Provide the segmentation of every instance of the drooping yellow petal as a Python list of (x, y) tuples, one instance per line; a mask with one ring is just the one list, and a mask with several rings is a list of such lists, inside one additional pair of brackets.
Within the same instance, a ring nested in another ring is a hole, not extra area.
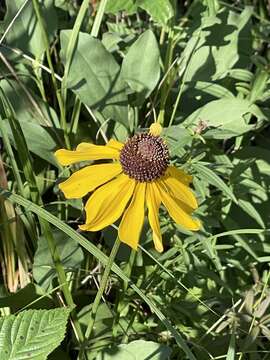
[(118, 148), (109, 146), (110, 141), (107, 145), (96, 145), (89, 143), (80, 143), (77, 147), (75, 151), (68, 150), (64, 149), (60, 149), (55, 152), (55, 155), (59, 163), (64, 166), (72, 164), (77, 162), (93, 160), (106, 159), (119, 159), (120, 150)]
[(200, 229), (200, 221), (196, 219), (193, 219), (190, 215), (185, 212), (178, 202), (173, 199), (164, 186), (161, 181), (157, 181), (156, 184), (158, 189), (160, 193), (161, 200), (164, 205), (167, 209), (170, 215), (175, 222), (180, 225), (189, 230), (191, 230), (195, 231)]
[(196, 198), (193, 193), (191, 189), (185, 184), (181, 181), (180, 182), (179, 177), (175, 177), (172, 175), (176, 172), (173, 170), (169, 171), (167, 170), (165, 174), (162, 178), (161, 180), (165, 185), (168, 191), (169, 193), (170, 191), (171, 196), (179, 200), (185, 204), (189, 207), (194, 210), (198, 208), (198, 204)]
[(105, 183), (121, 173), (122, 169), (120, 163), (110, 163), (108, 164), (101, 164), (88, 166), (82, 169), (77, 171), (70, 176), (67, 180), (59, 184), (59, 187), (64, 194), (67, 199), (74, 198), (80, 198), (97, 188), (99, 186)]
[(140, 235), (144, 220), (144, 209), (145, 197), (146, 183), (142, 183), (138, 182), (136, 185), (131, 202), (130, 203), (122, 218), (119, 228), (119, 232), (118, 232), (120, 240), (128, 245), (133, 249), (137, 250)]
[(168, 168), (166, 172), (168, 174), (172, 177), (176, 178), (179, 181), (186, 185), (189, 185), (192, 181), (193, 177), (185, 172), (184, 170), (177, 168), (174, 166), (168, 166)]
[(80, 226), (81, 230), (93, 231), (97, 231), (113, 223), (120, 217), (124, 210), (133, 193), (135, 185), (135, 180), (131, 179), (124, 174), (120, 174), (117, 178), (113, 180), (102, 186), (98, 189), (92, 194), (87, 202), (85, 207), (86, 215), (86, 224)]
[(153, 240), (155, 247), (155, 248), (158, 252), (162, 252), (163, 250), (162, 238), (159, 221), (159, 209), (161, 201), (158, 189), (156, 189), (155, 183), (147, 183), (146, 194), (146, 202), (148, 209), (148, 217), (149, 223), (152, 229), (153, 235)]

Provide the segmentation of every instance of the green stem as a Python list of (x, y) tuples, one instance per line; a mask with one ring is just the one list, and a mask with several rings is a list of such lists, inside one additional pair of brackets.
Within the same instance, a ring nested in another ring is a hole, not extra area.
[(54, 69), (50, 52), (50, 45), (44, 22), (44, 20), (41, 14), (39, 2), (36, 0), (32, 0), (33, 5), (39, 25), (40, 25), (41, 30), (45, 47), (46, 56), (51, 73), (52, 81), (55, 92), (57, 99), (60, 111), (60, 119), (62, 130), (63, 128), (65, 142), (67, 148), (70, 148), (70, 143), (67, 130), (67, 126), (64, 106), (61, 95), (60, 91), (58, 88)]
[[(89, 7), (89, 0), (84, 0), (81, 5), (74, 25), (70, 36), (65, 55), (65, 60), (66, 58), (64, 73), (62, 80), (61, 87), (61, 95), (62, 101), (64, 105), (66, 104), (67, 96), (67, 79), (70, 69), (71, 64), (73, 57), (80, 29), (83, 22), (85, 16)], [(65, 119), (66, 117), (66, 106), (64, 106), (63, 108)]]
[[(113, 324), (113, 337), (117, 337), (117, 326), (116, 326), (119, 322), (121, 312), (124, 308), (125, 306), (124, 295), (125, 295), (129, 285), (129, 281), (124, 281), (123, 284), (123, 290), (122, 292), (123, 296), (121, 299), (121, 293), (119, 293), (116, 305), (115, 306), (116, 309)], [(136, 257), (137, 253), (138, 252), (132, 249), (130, 255), (129, 260), (125, 267), (124, 271), (127, 278), (130, 278)], [(128, 338), (128, 334), (126, 332), (125, 337), (126, 340)]]
[(168, 44), (166, 52), (165, 62), (164, 69), (165, 78), (163, 83), (161, 87), (161, 95), (160, 110), (157, 121), (159, 123), (163, 126), (164, 121), (165, 107), (166, 102), (168, 95), (168, 85), (170, 82), (170, 76), (169, 78), (170, 72), (170, 68), (172, 60), (174, 47), (174, 40), (173, 42), (174, 36), (174, 32), (171, 28), (169, 31), (168, 38)]
[(104, 292), (106, 287), (109, 275), (116, 256), (120, 245), (120, 240), (118, 236), (111, 251), (107, 264), (106, 264), (99, 288), (93, 303), (92, 308), (90, 319), (87, 329), (85, 333), (85, 337), (86, 341), (89, 339), (93, 330), (94, 325), (98, 308)]
[(101, 0), (101, 1), (98, 8), (96, 16), (94, 22), (91, 32), (91, 34), (93, 37), (97, 37), (99, 32), (100, 27), (105, 10), (107, 2), (107, 0)]
[(170, 120), (168, 126), (169, 127), (171, 126), (174, 120), (179, 103), (183, 92), (186, 81), (186, 78), (188, 73), (189, 65), (191, 61), (192, 57), (195, 52), (197, 48), (197, 46), (200, 40), (200, 36), (201, 32), (199, 32), (197, 39), (193, 48), (190, 54), (190, 56), (187, 62), (187, 64), (183, 76), (181, 84), (176, 100), (174, 104), (173, 109)]

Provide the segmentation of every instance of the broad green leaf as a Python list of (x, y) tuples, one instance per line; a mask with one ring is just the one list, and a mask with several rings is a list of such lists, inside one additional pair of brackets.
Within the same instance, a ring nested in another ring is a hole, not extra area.
[[(41, 236), (38, 243), (38, 247), (34, 257), (33, 270), (33, 276), (36, 282), (46, 290), (50, 287), (52, 281), (57, 275), (56, 271), (54, 267), (53, 262), (50, 251), (47, 245), (46, 239), (42, 236)], [(67, 236), (63, 233), (59, 231), (55, 231), (53, 232), (55, 244), (59, 253), (62, 265), (67, 271), (73, 271), (78, 269), (83, 259), (83, 253), (81, 249), (75, 241), (71, 238)]]
[(237, 203), (237, 198), (236, 200), (235, 196), (232, 191), (218, 175), (210, 169), (202, 164), (197, 163), (192, 165), (193, 167), (196, 171), (199, 178), (203, 178), (216, 187), (236, 203)]
[(172, 18), (174, 14), (174, 12), (171, 4), (169, 0), (137, 0), (137, 5), (141, 8), (145, 10), (153, 19), (155, 21), (160, 24), (165, 25), (167, 24), (168, 20)]
[[(53, 129), (49, 127), (44, 127), (38, 124), (22, 121), (19, 123), (24, 134), (25, 138), (29, 151), (33, 153), (41, 158), (54, 165), (57, 165), (57, 162), (54, 156), (54, 150), (59, 147), (59, 143), (55, 139), (55, 137), (53, 133)], [(16, 148), (16, 145), (13, 137), (12, 132), (8, 124), (7, 125), (7, 131), (11, 142)]]
[(108, 3), (107, 1), (105, 12), (110, 13), (116, 14), (120, 11), (125, 11), (125, 13), (130, 14), (131, 14), (135, 13), (137, 9), (137, 5), (135, 0), (108, 0)]
[(207, 137), (220, 138), (237, 136), (254, 129), (254, 125), (249, 125), (245, 119), (244, 115), (252, 114), (256, 115), (256, 105), (251, 105), (249, 101), (245, 99), (233, 98), (224, 98), (222, 99), (215, 100), (208, 103), (202, 107), (194, 111), (191, 115), (186, 118), (182, 124), (186, 126), (190, 126), (192, 125), (197, 126), (201, 120), (205, 121), (209, 127), (214, 127), (215, 131), (210, 130), (206, 133)]
[(136, 340), (127, 344), (123, 344), (101, 352), (97, 357), (97, 360), (149, 360), (147, 359), (156, 360), (168, 360), (171, 353), (171, 349), (167, 346), (157, 343), (150, 341), (140, 340)]
[(164, 128), (163, 133), (164, 131), (164, 137), (169, 146), (170, 154), (171, 156), (175, 156), (177, 155), (181, 157), (184, 146), (192, 142), (192, 133), (180, 125), (175, 125), (177, 126), (172, 126), (168, 128)]
[[(82, 102), (93, 110), (102, 114), (104, 119), (109, 118), (122, 123), (128, 127), (127, 121), (128, 117), (126, 89), (126, 86), (120, 76), (120, 68), (113, 56), (98, 39), (91, 37), (89, 34), (80, 32), (78, 38), (73, 57), (71, 61), (69, 72), (67, 76), (67, 87), (76, 93)], [(66, 53), (69, 39), (71, 35), (71, 30), (63, 30), (60, 34), (61, 46), (62, 50), (61, 54), (62, 60), (65, 64), (66, 60), (64, 57)]]
[[(113, 323), (113, 314), (109, 307), (106, 303), (102, 303), (98, 308), (96, 315), (95, 322), (94, 336), (98, 336), (107, 332), (111, 332)], [(88, 324), (91, 318), (91, 314), (92, 304), (91, 304), (82, 308), (78, 314), (78, 319), (81, 325), (83, 330), (86, 330)]]
[[(38, 96), (38, 90), (35, 83), (30, 79), (32, 73), (26, 69), (26, 67), (21, 64), (16, 67), (17, 71), (23, 74), (25, 80), (24, 85), (27, 91), (27, 93), (23, 89), (21, 85), (16, 80), (12, 79), (6, 79), (4, 78), (0, 80), (0, 86), (3, 91), (11, 104), (14, 110), (16, 110), (16, 115), (20, 121), (26, 121), (41, 125), (50, 127), (51, 126), (58, 128), (60, 127), (58, 117), (54, 109), (51, 107)], [(2, 112), (2, 103), (0, 106)]]
[(141, 94), (144, 98), (148, 97), (158, 83), (160, 75), (160, 67), (159, 63), (160, 57), (158, 44), (154, 34), (151, 30), (147, 30), (133, 43), (123, 61), (122, 68), (122, 76), (132, 90), (136, 92)]
[[(60, 146), (61, 131), (59, 128), (59, 123), (57, 115), (54, 110), (38, 97), (34, 95), (37, 90), (33, 83), (33, 82), (27, 80), (24, 86), (27, 86), (28, 96), (25, 93), (18, 82), (4, 79), (0, 80), (0, 88), (8, 99), (23, 132), (29, 151), (54, 165), (57, 164), (53, 154), (55, 149)], [(6, 129), (8, 133), (11, 143), (16, 147), (12, 132), (8, 123), (6, 125)], [(5, 112), (4, 106), (1, 102), (0, 107), (0, 111), (3, 115)], [(27, 79), (31, 74), (23, 70)], [(29, 96), (33, 98), (30, 100)]]
[[(44, 52), (46, 47), (44, 42), (41, 28), (34, 11), (33, 6), (31, 1), (28, 1), (15, 21), (12, 25), (5, 38), (7, 45), (18, 48), (24, 52), (31, 53), (38, 58), (40, 58)], [(57, 28), (57, 18), (53, 0), (48, 0), (44, 1), (39, 1), (42, 14), (46, 27), (46, 31), (50, 39), (52, 39)], [(7, 7), (7, 12), (3, 22), (1, 24), (0, 28), (2, 33), (6, 30), (8, 26), (25, 2), (24, 0), (14, 0), (10, 1), (6, 1)]]
[(194, 83), (189, 83), (189, 87), (193, 87), (206, 93), (214, 96), (218, 98), (234, 98), (234, 97), (233, 93), (226, 88), (220, 85), (214, 83), (203, 81), (198, 81)]
[(193, 35), (188, 42), (181, 56), (180, 62), (181, 64), (180, 73), (187, 68), (185, 77), (186, 81), (196, 81), (200, 80), (203, 81), (216, 80), (222, 78), (227, 75), (228, 71), (237, 63), (243, 67), (249, 63), (249, 55), (251, 52), (250, 20), (253, 10), (251, 7), (246, 7), (241, 14), (223, 8), (212, 21), (207, 15), (202, 18), (202, 25)]
[(0, 356), (1, 360), (22, 360), (26, 359), (37, 360), (45, 360), (49, 354), (60, 344), (63, 339), (65, 334), (67, 321), (70, 310), (65, 308), (57, 308), (59, 309), (47, 310), (30, 310), (21, 312), (17, 316), (13, 315), (0, 318)]
[(32, 283), (30, 283), (15, 293), (9, 294), (5, 296), (0, 296), (0, 308), (5, 307), (10, 307), (13, 313), (21, 309), (25, 306), (29, 306), (32, 308), (46, 308), (53, 307), (53, 302), (48, 296), (44, 296), (42, 289)]

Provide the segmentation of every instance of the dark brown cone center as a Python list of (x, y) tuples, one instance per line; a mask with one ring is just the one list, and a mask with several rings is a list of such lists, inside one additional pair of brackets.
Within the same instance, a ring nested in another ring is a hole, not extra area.
[(168, 148), (161, 137), (146, 133), (145, 133), (135, 135), (128, 140), (121, 151), (120, 156), (120, 161), (124, 173), (130, 177), (140, 182), (150, 182), (159, 178), (164, 174), (168, 166), (169, 160), (169, 153)]

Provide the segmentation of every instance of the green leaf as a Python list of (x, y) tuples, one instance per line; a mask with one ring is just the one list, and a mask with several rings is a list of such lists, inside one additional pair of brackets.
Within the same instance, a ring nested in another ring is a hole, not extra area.
[(149, 360), (147, 359), (156, 360), (168, 360), (171, 353), (171, 349), (167, 346), (157, 343), (150, 341), (140, 340), (136, 340), (127, 344), (123, 344), (108, 350), (103, 351), (98, 355), (96, 360)]
[[(53, 129), (49, 127), (44, 127), (38, 124), (33, 123), (24, 121), (20, 121), (20, 125), (23, 133), (25, 137), (26, 143), (29, 150), (31, 152), (50, 163), (57, 166), (57, 162), (55, 158), (53, 153), (59, 144), (55, 139), (53, 133)], [(6, 126), (8, 135), (12, 144), (15, 148), (17, 147), (11, 130), (9, 124), (6, 123), (5, 126)]]
[[(104, 303), (102, 303), (98, 308), (96, 315), (95, 322), (95, 324), (93, 336), (96, 337), (100, 336), (112, 331), (114, 317), (112, 312), (108, 305)], [(80, 323), (83, 330), (84, 332), (86, 329), (88, 324), (91, 319), (91, 314), (92, 304), (91, 304), (82, 308), (78, 314), (78, 319)]]
[(226, 74), (230, 77), (234, 79), (246, 82), (251, 82), (253, 78), (253, 73), (245, 69), (239, 69), (235, 68), (237, 69), (232, 69)]
[(238, 202), (233, 193), (231, 189), (225, 184), (223, 180), (210, 169), (203, 165), (198, 163), (192, 165), (195, 170), (196, 170), (197, 174), (198, 177), (201, 178), (206, 179), (208, 182), (216, 187), (226, 195), (237, 204)]
[[(205, 121), (209, 127), (214, 127), (216, 129), (214, 134), (214, 130), (209, 130), (206, 135), (209, 137), (217, 138), (238, 136), (250, 130), (254, 129), (254, 125), (249, 125), (243, 115), (249, 114), (253, 114), (256, 116), (255, 112), (256, 112), (254, 105), (251, 105), (248, 100), (237, 98), (224, 98), (222, 99), (215, 100), (208, 103), (202, 107), (194, 111), (191, 115), (186, 118), (182, 124), (186, 126), (197, 126), (201, 120)], [(220, 132), (220, 137), (218, 135)]]
[[(113, 56), (98, 39), (92, 37), (88, 34), (80, 32), (77, 41), (67, 77), (67, 87), (76, 93), (81, 101), (86, 105), (90, 107), (93, 111), (97, 111), (103, 115), (104, 120), (109, 118), (120, 122), (128, 127), (127, 121), (128, 117), (127, 103), (126, 86), (120, 76), (120, 68)], [(62, 61), (66, 63), (64, 56), (67, 51), (68, 42), (71, 35), (71, 30), (64, 30), (60, 32), (61, 48), (61, 53)]]
[[(55, 271), (54, 267), (52, 257), (46, 241), (42, 235), (38, 241), (38, 247), (34, 257), (33, 272), (33, 276), (36, 282), (46, 290), (50, 287), (53, 278), (57, 277), (56, 269)], [(73, 271), (79, 268), (81, 263), (83, 259), (83, 253), (77, 242), (63, 233), (57, 230), (53, 232), (55, 244), (59, 253), (62, 265), (67, 271)]]
[(252, 15), (253, 11), (252, 7), (247, 7), (239, 14), (224, 8), (218, 13), (216, 17), (209, 18), (208, 14), (201, 19), (202, 26), (194, 32), (186, 45), (181, 57), (180, 62), (182, 65), (180, 69), (180, 73), (187, 68), (186, 81), (196, 81), (200, 80), (203, 81), (216, 80), (225, 77), (230, 70), (236, 63), (242, 67), (247, 66), (250, 60), (249, 56), (251, 53), (250, 19)]
[(235, 331), (233, 328), (233, 331), (231, 335), (230, 340), (229, 346), (226, 357), (226, 360), (233, 360), (235, 359), (236, 347), (235, 335)]
[(218, 98), (234, 98), (234, 97), (233, 93), (226, 88), (220, 85), (214, 83), (203, 81), (198, 81), (194, 83), (193, 82), (189, 83), (189, 87), (193, 87), (206, 93), (214, 96)]
[(183, 151), (184, 146), (192, 142), (192, 136), (191, 132), (186, 129), (182, 126), (181, 125), (177, 125), (175, 126), (171, 126), (168, 128), (164, 128), (164, 136), (169, 146), (170, 154), (172, 156), (176, 156), (176, 155), (180, 156), (182, 155), (181, 151)]
[(144, 97), (148, 97), (158, 83), (160, 75), (160, 67), (159, 63), (160, 57), (158, 44), (154, 34), (151, 30), (147, 30), (133, 43), (123, 61), (122, 68), (122, 76), (132, 90), (140, 94)]
[(53, 302), (48, 296), (44, 296), (44, 293), (41, 288), (38, 287), (32, 283), (26, 285), (26, 286), (15, 293), (9, 294), (5, 297), (0, 296), (0, 308), (7, 307), (11, 308), (12, 312), (16, 312), (26, 306), (33, 308), (48, 308), (53, 307)]
[(172, 6), (169, 0), (137, 0), (137, 5), (141, 8), (145, 10), (153, 19), (153, 20), (162, 25), (166, 25), (169, 19), (173, 18), (174, 12)]
[(137, 5), (135, 2), (135, 0), (108, 0), (106, 7), (105, 12), (110, 13), (116, 14), (120, 11), (125, 11), (125, 13), (130, 14), (128, 15), (135, 13), (137, 9)]
[[(24, 52), (33, 54), (38, 58), (40, 58), (45, 50), (46, 47), (44, 42), (40, 25), (38, 22), (31, 2), (27, 2), (19, 15), (19, 17), (12, 25), (5, 38), (7, 45), (18, 48)], [(57, 29), (57, 21), (56, 12), (54, 8), (54, 0), (48, 0), (46, 1), (39, 1), (43, 17), (46, 24), (46, 31), (49, 36), (49, 40), (53, 38), (55, 29)], [(6, 2), (7, 6), (7, 12), (3, 22), (1, 24), (0, 28), (2, 33), (5, 31), (18, 12), (25, 2), (24, 0), (13, 0)]]
[(239, 199), (238, 202), (239, 205), (242, 209), (244, 211), (251, 217), (263, 228), (265, 227), (265, 225), (263, 220), (260, 214), (252, 204), (249, 200)]
[(26, 359), (37, 360), (45, 360), (49, 354), (60, 344), (64, 337), (66, 329), (66, 325), (70, 310), (65, 308), (57, 308), (59, 309), (47, 310), (30, 310), (21, 312), (17, 316), (13, 315), (0, 318), (0, 356), (1, 360), (22, 360)]

